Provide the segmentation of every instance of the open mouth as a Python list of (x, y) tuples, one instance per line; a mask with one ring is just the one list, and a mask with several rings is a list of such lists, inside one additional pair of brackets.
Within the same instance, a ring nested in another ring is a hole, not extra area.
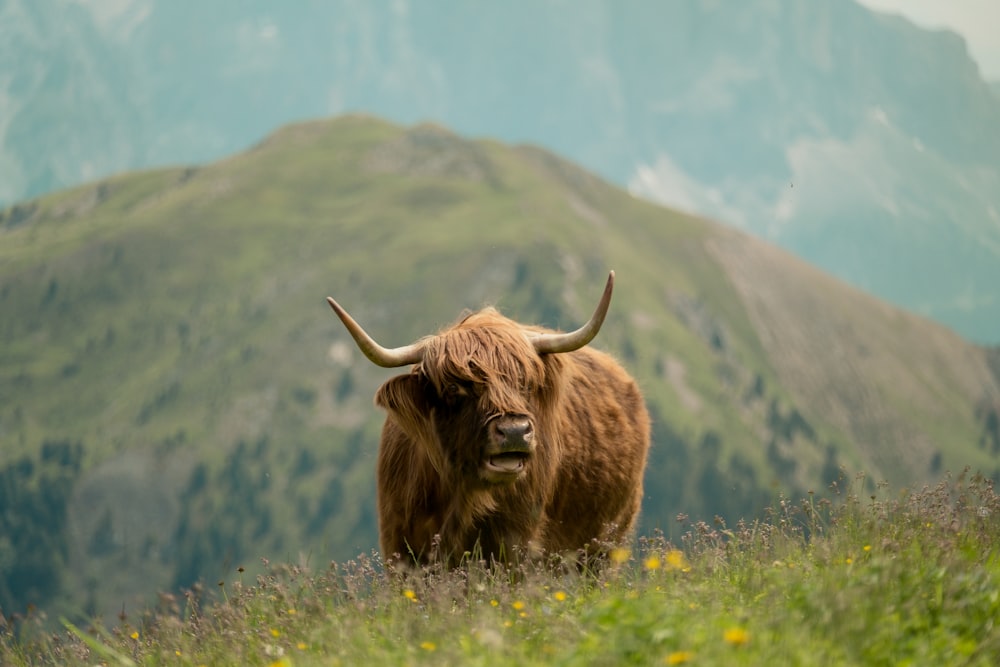
[(487, 458), (484, 466), (487, 471), (494, 474), (507, 475), (515, 475), (520, 473), (524, 470), (525, 464), (529, 456), (527, 452), (512, 451), (496, 454)]

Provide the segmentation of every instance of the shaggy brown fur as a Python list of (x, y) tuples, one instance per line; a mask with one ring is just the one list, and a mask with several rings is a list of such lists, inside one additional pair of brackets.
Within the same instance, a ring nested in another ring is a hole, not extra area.
[[(622, 367), (607, 354), (587, 348), (560, 354), (537, 354), (527, 336), (544, 329), (521, 326), (490, 307), (423, 341), (423, 360), (407, 374), (391, 378), (376, 392), (376, 404), (386, 409), (377, 473), (381, 549), (386, 560), (458, 563), (468, 551), (492, 560), (509, 560), (516, 550), (527, 554), (593, 552), (595, 545), (620, 542), (630, 534), (642, 499), (642, 479), (650, 438), (649, 418), (639, 389)], [(513, 424), (522, 457), (515, 473), (490, 467), (510, 444), (503, 434)]]

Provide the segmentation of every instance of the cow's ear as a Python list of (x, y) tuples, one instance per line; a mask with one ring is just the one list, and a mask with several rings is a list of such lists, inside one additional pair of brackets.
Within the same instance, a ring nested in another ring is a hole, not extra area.
[(430, 403), (433, 390), (426, 379), (416, 374), (407, 374), (392, 378), (383, 384), (378, 390), (375, 397), (375, 404), (391, 413), (404, 431), (414, 435), (426, 431), (429, 420)]
[(378, 390), (375, 396), (375, 403), (378, 407), (395, 412), (416, 410), (422, 412), (426, 410), (427, 404), (427, 382), (417, 374), (407, 374), (394, 377), (383, 384)]

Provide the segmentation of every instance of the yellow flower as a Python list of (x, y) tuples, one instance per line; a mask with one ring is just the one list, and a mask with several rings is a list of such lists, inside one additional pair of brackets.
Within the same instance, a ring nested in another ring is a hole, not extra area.
[(270, 628), (270, 633), (273, 637), (277, 638), (281, 636), (281, 632), (279, 629), (275, 628)]
[(659, 569), (661, 565), (661, 561), (657, 556), (653, 555), (645, 560), (644, 565), (647, 570), (655, 570)]
[(725, 630), (723, 634), (723, 640), (727, 643), (736, 646), (741, 646), (747, 644), (749, 641), (749, 633), (744, 628), (738, 627), (733, 627)]
[(414, 591), (410, 589), (403, 590), (404, 597), (413, 602), (417, 602), (417, 597)]
[(496, 607), (500, 604), (499, 603), (496, 599), (491, 599), (490, 601), (490, 605), (494, 607)]
[(871, 545), (864, 545), (863, 549), (866, 553), (867, 552), (871, 551)]
[(425, 641), (420, 644), (420, 648), (426, 651), (430, 652), (436, 650), (436, 644), (429, 641)]
[(664, 661), (667, 665), (676, 665), (685, 664), (691, 661), (693, 657), (693, 653), (688, 651), (676, 651), (667, 655)]
[(518, 600), (512, 603), (512, 607), (516, 610), (520, 611), (524, 609), (525, 605), (523, 602)]
[(554, 599), (561, 602), (567, 600), (567, 595), (564, 591), (556, 591), (553, 595)]
[(691, 568), (682, 551), (674, 549), (666, 553), (666, 561), (669, 568), (674, 570), (678, 570), (684, 572), (688, 572)]
[(845, 559), (845, 563), (849, 565), (853, 563), (853, 559), (850, 557), (848, 557)]
[(296, 644), (296, 648), (301, 651), (303, 651), (307, 649), (307, 644), (303, 642), (299, 642)]
[(612, 562), (619, 565), (623, 564), (627, 562), (630, 556), (629, 550), (622, 548), (616, 548), (609, 554)]
[(139, 638), (139, 632), (137, 631), (133, 631), (130, 635), (131, 639), (136, 640), (140, 639)]

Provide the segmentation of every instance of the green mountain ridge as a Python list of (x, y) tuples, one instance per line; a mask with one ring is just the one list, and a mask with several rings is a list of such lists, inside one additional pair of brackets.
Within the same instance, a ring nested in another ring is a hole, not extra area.
[(245, 0), (237, 5), (148, 0), (106, 2), (7, 0), (0, 5), (0, 70), (10, 74), (0, 80), (0, 207), (126, 169), (209, 162), (242, 149), (270, 131), (296, 120), (362, 110), (406, 124), (431, 120), (466, 134), (541, 145), (653, 201), (726, 222), (770, 241), (856, 286), (938, 321), (981, 343), (1000, 344), (1000, 132), (1000, 100), (955, 32), (923, 29), (901, 17), (870, 11), (854, 0), (784, 0), (649, 2), (535, 0), (490, 6), (379, 0), (277, 5), (267, 0)]
[(314, 564), (351, 557), (375, 546), (374, 459), (382, 415), (370, 402), (376, 386), (395, 373), (374, 367), (359, 353), (323, 301), (333, 295), (383, 344), (402, 345), (450, 323), (465, 309), (492, 303), (514, 318), (568, 330), (587, 318), (610, 267), (619, 275), (609, 318), (594, 344), (615, 353), (642, 384), (655, 422), (641, 530), (672, 530), (676, 514), (734, 519), (756, 515), (781, 492), (805, 492), (835, 480), (841, 466), (901, 486), (922, 484), (966, 465), (1000, 478), (999, 385), (996, 357), (933, 322), (889, 306), (744, 233), (649, 204), (540, 148), (466, 139), (434, 125), (402, 127), (361, 115), (287, 126), (245, 152), (206, 166), (130, 173), (26, 202), (0, 213), (0, 508), (0, 536), (0, 608), (8, 613), (30, 603), (66, 611), (111, 614), (165, 591), (253, 564), (261, 557)]

